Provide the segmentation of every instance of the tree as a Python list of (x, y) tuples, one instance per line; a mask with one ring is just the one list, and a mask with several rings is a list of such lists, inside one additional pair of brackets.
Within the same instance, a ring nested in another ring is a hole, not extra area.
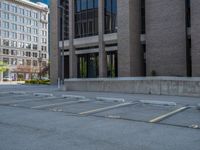
[(8, 70), (8, 65), (2, 61), (0, 61), (0, 82), (1, 82), (3, 78), (2, 77), (2, 73)]
[(8, 71), (8, 65), (2, 61), (0, 61), (0, 73), (2, 73), (6, 71), (7, 69)]
[(50, 68), (50, 64), (48, 62), (48, 65), (43, 67), (39, 73), (38, 72), (39, 76), (44, 76), (48, 74)]

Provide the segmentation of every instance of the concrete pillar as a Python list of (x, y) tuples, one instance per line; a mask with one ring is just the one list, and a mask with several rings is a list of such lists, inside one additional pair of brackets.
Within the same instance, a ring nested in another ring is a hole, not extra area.
[(99, 7), (98, 8), (98, 20), (99, 30), (98, 28), (99, 34), (99, 77), (107, 77), (107, 69), (106, 54), (105, 48), (104, 37), (104, 11), (105, 11), (104, 8), (104, 0), (99, 0), (98, 3)]
[(52, 2), (51, 0), (50, 11), (54, 13), (50, 13), (50, 31), (51, 35), (50, 33), (50, 61), (51, 59), (50, 66), (50, 76), (51, 82), (52, 84), (56, 84), (58, 79), (60, 75), (59, 70), (60, 56), (58, 43), (59, 37), (59, 14), (58, 1), (54, 0)]
[(140, 40), (140, 33), (141, 29), (140, 22), (141, 15), (140, 14), (140, 0), (117, 0), (118, 18), (118, 71), (119, 77), (120, 77), (141, 76), (143, 71), (142, 68), (142, 54)]
[(69, 62), (70, 78), (76, 78), (77, 76), (77, 57), (75, 53), (74, 40), (75, 35), (74, 28), (75, 24), (74, 26), (74, 0), (69, 0)]
[(191, 39), (192, 43), (191, 41), (192, 46), (191, 44), (192, 64), (192, 76), (196, 77), (200, 77), (200, 18), (199, 20), (200, 14), (200, 1), (198, 0), (193, 0), (189, 1), (191, 2)]
[(185, 11), (185, 0), (146, 0), (146, 5), (145, 3), (146, 9), (146, 53), (147, 71), (147, 75), (151, 75), (155, 71), (158, 76), (187, 76), (186, 57), (186, 34)]

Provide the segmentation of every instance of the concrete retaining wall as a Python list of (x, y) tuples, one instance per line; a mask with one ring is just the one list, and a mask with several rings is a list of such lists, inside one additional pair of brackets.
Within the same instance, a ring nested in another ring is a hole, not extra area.
[(107, 78), (89, 79), (71, 79), (65, 80), (65, 90), (70, 91), (87, 91), (106, 92), (117, 92), (126, 93), (141, 94), (145, 94), (166, 95), (187, 96), (200, 96), (200, 78), (195, 78), (163, 77), (139, 77), (137, 78), (117, 78), (111, 79)]

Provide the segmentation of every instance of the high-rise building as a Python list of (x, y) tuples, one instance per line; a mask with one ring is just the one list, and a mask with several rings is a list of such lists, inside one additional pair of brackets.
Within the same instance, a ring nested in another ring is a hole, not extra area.
[(1, 22), (0, 31), (0, 60), (8, 64), (9, 68), (5, 73), (1, 73), (1, 77), (7, 77), (11, 78), (15, 80), (20, 78), (29, 79), (33, 77), (37, 77), (42, 68), (46, 67), (48, 63), (49, 54), (48, 53), (48, 16), (49, 10), (47, 5), (43, 4), (37, 4), (29, 1), (23, 0), (0, 0), (0, 24)]
[[(64, 40), (65, 58), (65, 78), (86, 78), (109, 77), (121, 77), (150, 76), (154, 75), (161, 76), (200, 76), (200, 31), (200, 9), (199, 11), (200, 3), (196, 0), (175, 0), (171, 1), (153, 0), (66, 0), (68, 15), (65, 19), (65, 26), (68, 26), (66, 33), (68, 33), (68, 39)], [(51, 68), (51, 79), (55, 82), (61, 75), (59, 68), (60, 64), (60, 50), (62, 47), (62, 41), (59, 32), (62, 27), (62, 22), (58, 18), (62, 17), (58, 5), (61, 5), (56, 1), (52, 1), (51, 10), (51, 19), (56, 21), (51, 22), (51, 51), (51, 61), (53, 61)]]

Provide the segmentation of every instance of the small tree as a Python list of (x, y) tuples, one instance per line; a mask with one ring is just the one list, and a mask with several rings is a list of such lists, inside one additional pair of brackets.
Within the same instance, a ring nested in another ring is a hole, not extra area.
[(43, 76), (43, 77), (47, 75), (48, 75), (50, 68), (50, 64), (49, 63), (45, 66), (43, 66), (43, 67), (39, 73), (38, 74), (39, 76)]
[(5, 63), (1, 61), (0, 62), (0, 73), (4, 72), (8, 69), (8, 65)]
[(8, 70), (8, 65), (2, 61), (0, 61), (0, 81), (2, 81), (1, 76), (2, 78), (1, 73), (2, 73)]

